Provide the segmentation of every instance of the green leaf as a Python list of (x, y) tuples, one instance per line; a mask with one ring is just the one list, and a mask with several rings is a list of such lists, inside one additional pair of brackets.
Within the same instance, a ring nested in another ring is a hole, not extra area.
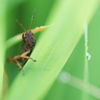
[(4, 55), (5, 51), (4, 43), (5, 41), (4, 42), (5, 38), (6, 27), (5, 29), (6, 21), (6, 1), (2, 1), (1, 3), (0, 1), (0, 9), (3, 9), (1, 10), (0, 11), (0, 100), (1, 100), (2, 96), (3, 82), (3, 78), (4, 64), (4, 59), (5, 53)]
[(37, 44), (31, 57), (37, 60), (37, 62), (33, 62), (29, 60), (27, 64), (24, 67), (25, 71), (25, 75), (23, 76), (21, 71), (20, 73), (15, 79), (11, 87), (8, 92), (5, 100), (41, 100), (46, 94), (54, 82), (57, 76), (65, 64), (70, 55), (75, 47), (79, 40), (82, 35), (85, 23), (88, 23), (92, 16), (96, 8), (99, 1), (97, 0), (60, 0), (62, 1), (58, 0), (60, 1), (56, 1), (53, 8), (52, 9), (50, 16), (47, 22), (47, 24), (51, 25), (51, 27), (44, 31), (39, 38), (39, 39), (37, 42)]

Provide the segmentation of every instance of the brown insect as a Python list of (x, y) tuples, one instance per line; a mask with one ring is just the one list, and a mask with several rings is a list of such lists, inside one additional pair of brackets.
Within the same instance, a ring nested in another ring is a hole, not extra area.
[(23, 67), (28, 60), (29, 59), (30, 59), (35, 62), (37, 61), (35, 60), (34, 59), (30, 57), (30, 55), (32, 52), (36, 44), (36, 41), (33, 35), (32, 36), (33, 32), (32, 34), (31, 30), (34, 17), (34, 15), (32, 15), (32, 19), (30, 25), (30, 30), (27, 31), (21, 23), (17, 21), (17, 22), (24, 30), (25, 31), (22, 35), (22, 54), (14, 57), (12, 58), (8, 58), (8, 61), (12, 63), (16, 63), (23, 72), (24, 72)]

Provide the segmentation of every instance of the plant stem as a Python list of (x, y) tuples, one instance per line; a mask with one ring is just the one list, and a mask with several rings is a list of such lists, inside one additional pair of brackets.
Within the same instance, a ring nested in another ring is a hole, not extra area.
[(88, 90), (87, 85), (89, 81), (89, 75), (88, 66), (88, 62), (90, 58), (90, 56), (88, 52), (88, 26), (89, 25), (85, 24), (84, 32), (85, 46), (85, 65), (84, 69), (85, 67), (84, 72), (84, 89), (83, 96), (83, 100), (89, 100), (89, 95), (84, 91), (88, 91), (87, 88)]

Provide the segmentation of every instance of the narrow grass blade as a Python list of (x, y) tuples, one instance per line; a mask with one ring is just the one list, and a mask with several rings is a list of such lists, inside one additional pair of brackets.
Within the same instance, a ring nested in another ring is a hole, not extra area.
[[(7, 50), (9, 48), (20, 41), (21, 41), (22, 37), (22, 34), (25, 32), (21, 33), (13, 37), (6, 41), (6, 45), (5, 43), (6, 46), (5, 46)], [(46, 28), (50, 26), (39, 26), (41, 27), (37, 27), (33, 29), (30, 30), (34, 33), (32, 34), (37, 34), (35, 33), (40, 32)]]

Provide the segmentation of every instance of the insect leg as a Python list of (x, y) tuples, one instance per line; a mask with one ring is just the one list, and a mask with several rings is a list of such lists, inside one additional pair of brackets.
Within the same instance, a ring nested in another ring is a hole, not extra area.
[(21, 55), (21, 56), (25, 56), (30, 53), (30, 50), (27, 51), (22, 54)]
[(20, 63), (15, 59), (14, 60), (21, 70), (22, 70), (22, 71), (24, 75), (24, 70)]
[(6, 59), (11, 63), (15, 63), (14, 59), (10, 57)]
[(30, 59), (35, 62), (37, 61), (32, 58), (27, 56), (21, 55), (21, 59), (22, 58)]
[(35, 62), (37, 61), (32, 58), (26, 55), (30, 53), (30, 50), (29, 50), (25, 52), (21, 55), (19, 56), (22, 58), (30, 59)]

